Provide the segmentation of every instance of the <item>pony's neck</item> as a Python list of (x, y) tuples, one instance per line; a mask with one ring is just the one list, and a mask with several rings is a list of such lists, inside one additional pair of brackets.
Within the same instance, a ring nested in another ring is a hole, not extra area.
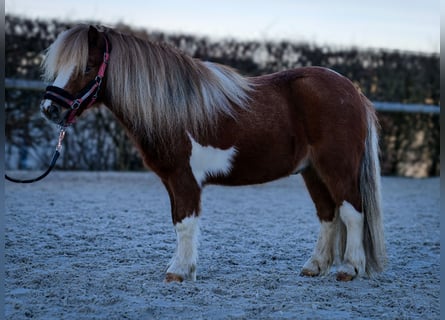
[(123, 36), (111, 31), (109, 37), (112, 49), (107, 75), (107, 92), (114, 112), (121, 115), (131, 130), (142, 132), (149, 136), (172, 137), (187, 131), (198, 135), (213, 128), (220, 114), (236, 118), (237, 108), (246, 108), (251, 84), (248, 80), (229, 68), (211, 63), (204, 63), (182, 53), (170, 46), (141, 40), (129, 35)]

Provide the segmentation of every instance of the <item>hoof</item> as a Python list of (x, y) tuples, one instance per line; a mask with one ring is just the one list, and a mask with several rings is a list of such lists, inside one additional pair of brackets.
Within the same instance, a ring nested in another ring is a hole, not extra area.
[(176, 282), (180, 283), (184, 280), (182, 276), (175, 274), (171, 273), (167, 273), (165, 277), (165, 282), (167, 283)]
[(350, 264), (343, 264), (339, 269), (337, 273), (337, 278), (336, 276), (337, 281), (340, 281), (347, 282), (352, 280), (359, 275), (358, 270), (355, 268)]
[(300, 273), (301, 276), (311, 277), (315, 277), (319, 276), (320, 272), (319, 271), (315, 271), (310, 269), (306, 269), (304, 267)]
[(355, 277), (355, 275), (353, 275), (343, 272), (338, 272), (337, 275), (336, 280), (339, 281), (345, 282), (352, 281)]
[(320, 261), (321, 260), (315, 260), (311, 258), (303, 265), (303, 267), (300, 273), (301, 276), (314, 277), (315, 277), (326, 274), (328, 272), (329, 268), (329, 263), (325, 263)]

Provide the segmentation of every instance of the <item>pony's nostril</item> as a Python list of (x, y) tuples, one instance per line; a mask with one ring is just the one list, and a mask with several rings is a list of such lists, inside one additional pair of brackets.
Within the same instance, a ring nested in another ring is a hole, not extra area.
[(57, 115), (59, 114), (59, 110), (57, 106), (53, 105), (50, 105), (48, 108), (48, 112), (49, 114), (55, 116), (53, 115)]
[(47, 105), (42, 105), (42, 109), (43, 113), (48, 119), (52, 120), (56, 120), (59, 118), (60, 114), (60, 109), (57, 105), (51, 104)]
[(47, 113), (52, 119), (56, 119), (58, 118), (60, 114), (60, 110), (58, 106), (51, 104), (47, 109)]

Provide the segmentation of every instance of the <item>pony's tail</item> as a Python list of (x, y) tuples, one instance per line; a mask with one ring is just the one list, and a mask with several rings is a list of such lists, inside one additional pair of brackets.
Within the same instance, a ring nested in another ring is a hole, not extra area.
[(380, 186), (380, 167), (378, 155), (379, 150), (378, 145), (378, 133), (377, 135), (378, 124), (374, 108), (370, 101), (362, 95), (362, 100), (366, 106), (367, 114), (367, 135), (365, 143), (365, 150), (362, 161), (360, 171), (360, 190), (362, 201), (362, 208), (364, 216), (364, 235), (363, 239), (366, 258), (366, 271), (369, 276), (374, 273), (383, 271), (387, 260), (382, 218)]

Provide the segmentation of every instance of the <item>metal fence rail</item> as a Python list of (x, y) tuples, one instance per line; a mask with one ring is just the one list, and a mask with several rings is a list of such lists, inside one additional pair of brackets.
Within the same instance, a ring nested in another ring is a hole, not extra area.
[(376, 110), (384, 112), (394, 112), (417, 113), (421, 113), (440, 114), (440, 107), (436, 105), (414, 104), (405, 104), (401, 103), (389, 102), (373, 101), (373, 104)]
[(5, 88), (12, 89), (28, 90), (33, 91), (43, 91), (46, 89), (45, 88), (50, 84), (45, 82), (37, 80), (18, 79), (12, 78), (5, 78)]
[[(372, 101), (377, 111), (390, 112), (418, 113), (440, 114), (440, 107), (437, 105), (413, 104), (408, 104), (392, 102)], [(5, 88), (10, 88), (23, 90), (38, 91), (44, 91), (49, 84), (45, 82), (37, 80), (16, 79), (12, 78), (5, 78)]]

